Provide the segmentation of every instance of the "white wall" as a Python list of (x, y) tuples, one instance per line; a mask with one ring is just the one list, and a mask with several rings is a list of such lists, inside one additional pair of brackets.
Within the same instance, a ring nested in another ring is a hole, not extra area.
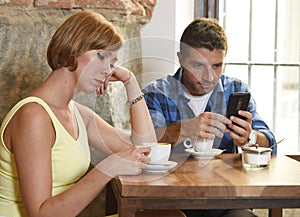
[(143, 70), (142, 87), (152, 80), (159, 78), (167, 74), (173, 74), (178, 67), (179, 66), (176, 54), (178, 50), (179, 42), (182, 33), (185, 27), (193, 20), (194, 14), (194, 0), (157, 0), (157, 4), (155, 7), (151, 21), (144, 26), (141, 32), (142, 39), (143, 59)]

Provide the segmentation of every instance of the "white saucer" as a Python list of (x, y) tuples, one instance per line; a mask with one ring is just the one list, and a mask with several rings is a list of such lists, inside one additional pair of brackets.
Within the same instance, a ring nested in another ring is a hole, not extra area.
[(185, 149), (185, 152), (190, 153), (191, 153), (192, 156), (197, 159), (209, 159), (213, 158), (218, 155), (222, 153), (224, 151), (219, 149), (214, 149), (214, 148), (210, 150), (205, 152), (200, 152), (196, 151), (193, 149)]
[(178, 164), (177, 162), (171, 161), (166, 162), (168, 163), (160, 164), (147, 164), (145, 169), (143, 171), (147, 172), (148, 173), (166, 173), (170, 170), (177, 166)]

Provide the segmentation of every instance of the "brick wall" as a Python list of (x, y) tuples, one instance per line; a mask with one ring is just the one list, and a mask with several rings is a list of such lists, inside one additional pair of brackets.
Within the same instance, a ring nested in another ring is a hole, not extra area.
[(135, 15), (140, 15), (144, 17), (146, 21), (150, 19), (152, 14), (153, 8), (156, 4), (156, 0), (126, 0), (128, 1), (120, 0), (0, 0), (0, 6), (15, 6), (32, 7), (37, 9), (41, 8), (50, 9), (48, 10), (55, 9), (79, 9), (77, 8), (86, 9), (95, 9), (99, 8), (106, 9), (111, 9), (124, 10), (128, 13)]

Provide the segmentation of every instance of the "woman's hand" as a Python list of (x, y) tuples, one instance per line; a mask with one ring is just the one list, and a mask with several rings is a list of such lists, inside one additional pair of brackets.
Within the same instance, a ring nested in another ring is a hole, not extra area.
[(103, 173), (111, 177), (114, 177), (120, 175), (137, 175), (141, 173), (142, 171), (146, 166), (146, 164), (150, 162), (150, 158), (148, 156), (151, 150), (151, 148), (150, 147), (140, 146), (131, 146), (130, 148), (120, 152), (113, 154), (109, 156), (97, 165), (96, 168), (100, 170)]
[(109, 82), (112, 81), (120, 81), (124, 83), (125, 83), (130, 80), (130, 79), (135, 76), (126, 68), (120, 66), (113, 70), (113, 72), (106, 78), (105, 83), (105, 87), (107, 87)]

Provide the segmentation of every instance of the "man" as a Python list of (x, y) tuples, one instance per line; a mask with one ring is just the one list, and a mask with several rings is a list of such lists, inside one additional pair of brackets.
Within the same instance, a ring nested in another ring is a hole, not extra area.
[[(255, 100), (251, 97), (247, 111), (240, 110), (238, 114), (244, 118), (233, 117), (232, 115), (229, 119), (225, 117), (228, 100), (231, 93), (236, 92), (249, 92), (247, 85), (240, 80), (226, 76), (222, 74), (227, 50), (227, 39), (223, 28), (214, 19), (202, 18), (197, 18), (188, 25), (184, 31), (180, 41), (180, 51), (177, 55), (181, 66), (173, 76), (168, 75), (147, 85), (144, 89), (145, 99), (155, 127), (157, 137), (160, 142), (168, 142), (172, 144), (173, 151), (183, 149), (182, 142), (189, 137), (193, 142), (203, 139), (214, 139), (214, 148), (226, 149), (226, 153), (235, 153), (238, 147), (248, 144), (258, 144), (261, 146), (268, 147), (276, 142), (274, 136), (266, 124), (258, 114), (256, 110)], [(196, 216), (217, 216), (228, 217), (239, 216), (237, 217), (255, 216), (250, 210), (209, 210), (207, 211), (186, 211), (187, 217)]]

